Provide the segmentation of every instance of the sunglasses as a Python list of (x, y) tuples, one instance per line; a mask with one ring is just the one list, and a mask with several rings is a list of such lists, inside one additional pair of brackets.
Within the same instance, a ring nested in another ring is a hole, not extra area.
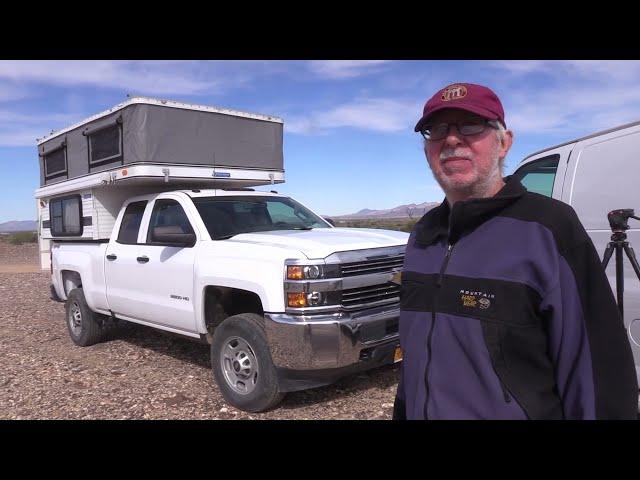
[(433, 141), (442, 140), (447, 136), (451, 126), (455, 125), (459, 133), (464, 136), (468, 136), (480, 134), (485, 130), (487, 126), (496, 129), (498, 128), (494, 121), (486, 120), (468, 120), (452, 123), (441, 123), (434, 125), (426, 125), (420, 132), (425, 139)]

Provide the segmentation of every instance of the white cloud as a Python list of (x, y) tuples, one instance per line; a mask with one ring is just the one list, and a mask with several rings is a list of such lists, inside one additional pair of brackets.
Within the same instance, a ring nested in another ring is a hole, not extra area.
[(389, 61), (383, 60), (372, 60), (368, 61), (350, 60), (329, 60), (325, 61), (310, 61), (307, 66), (312, 72), (321, 77), (331, 79), (340, 79), (356, 77), (379, 71), (382, 66), (389, 63)]
[(348, 127), (381, 132), (393, 132), (405, 130), (410, 127), (416, 116), (416, 112), (420, 110), (420, 106), (412, 102), (406, 102), (389, 99), (361, 99), (347, 104), (341, 105), (327, 111), (313, 113), (307, 117), (301, 118), (292, 117), (289, 121), (285, 120), (285, 129), (291, 133), (312, 134), (325, 133), (329, 129)]
[(51, 132), (51, 125), (57, 125), (62, 126), (70, 124), (78, 120), (76, 115), (66, 114), (32, 115), (4, 110), (0, 110), (0, 146), (36, 146), (36, 139), (44, 136)]
[(636, 61), (590, 60), (526, 60), (522, 61), (504, 61), (490, 62), (490, 65), (496, 68), (514, 76), (523, 76), (533, 74), (543, 74), (561, 81), (566, 80), (579, 79), (590, 81), (598, 80), (603, 81), (637, 81), (640, 70), (640, 62)]
[(14, 81), (38, 83), (50, 85), (65, 86), (87, 85), (105, 88), (116, 88), (128, 90), (135, 94), (160, 94), (179, 93), (183, 95), (205, 93), (211, 93), (220, 87), (220, 81), (209, 79), (201, 80), (193, 62), (165, 61), (158, 62), (106, 61), (0, 61), (0, 78)]
[(637, 87), (640, 76), (640, 61), (591, 61), (513, 61), (491, 62), (492, 66), (498, 69), (499, 75), (497, 83), (501, 88), (500, 93), (505, 107), (507, 124), (517, 133), (551, 133), (565, 135), (569, 138), (590, 133), (640, 119), (640, 91)]

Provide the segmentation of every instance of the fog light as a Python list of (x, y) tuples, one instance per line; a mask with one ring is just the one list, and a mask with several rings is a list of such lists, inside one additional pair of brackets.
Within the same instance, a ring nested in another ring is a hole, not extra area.
[(312, 306), (316, 306), (320, 304), (322, 300), (322, 294), (318, 292), (312, 292), (308, 294), (307, 293), (306, 298), (308, 305)]
[(307, 295), (302, 292), (297, 292), (293, 293), (287, 293), (287, 301), (288, 307), (302, 308), (307, 306)]

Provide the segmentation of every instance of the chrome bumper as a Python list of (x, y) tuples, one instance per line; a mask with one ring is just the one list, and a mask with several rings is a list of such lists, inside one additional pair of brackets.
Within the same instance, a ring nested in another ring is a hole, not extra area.
[(299, 370), (323, 370), (347, 367), (368, 359), (368, 354), (377, 348), (394, 342), (399, 343), (398, 327), (399, 305), (392, 305), (370, 309), (359, 312), (301, 316), (265, 313), (265, 328), (272, 356), (275, 366), (282, 369)]

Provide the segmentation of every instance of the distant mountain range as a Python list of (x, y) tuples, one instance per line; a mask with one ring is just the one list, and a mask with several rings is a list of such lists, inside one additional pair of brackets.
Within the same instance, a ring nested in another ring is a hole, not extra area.
[(411, 218), (418, 219), (424, 215), (425, 213), (439, 204), (439, 202), (426, 202), (418, 204), (413, 204), (402, 205), (389, 209), (381, 210), (363, 209), (355, 213), (351, 214), (337, 216), (335, 215), (328, 217), (335, 219), (379, 219), (383, 218), (387, 219), (396, 218)]
[(8, 221), (10, 222), (0, 223), (0, 233), (8, 233), (26, 231), (37, 231), (37, 221)]
[[(326, 215), (327, 217), (344, 220), (353, 219), (378, 219), (409, 218), (418, 219), (431, 209), (440, 203), (424, 202), (425, 203), (402, 205), (389, 209), (382, 210), (364, 209), (352, 214), (333, 216)], [(37, 221), (8, 221), (10, 222), (0, 223), (0, 233), (8, 233), (24, 231), (37, 231)]]

